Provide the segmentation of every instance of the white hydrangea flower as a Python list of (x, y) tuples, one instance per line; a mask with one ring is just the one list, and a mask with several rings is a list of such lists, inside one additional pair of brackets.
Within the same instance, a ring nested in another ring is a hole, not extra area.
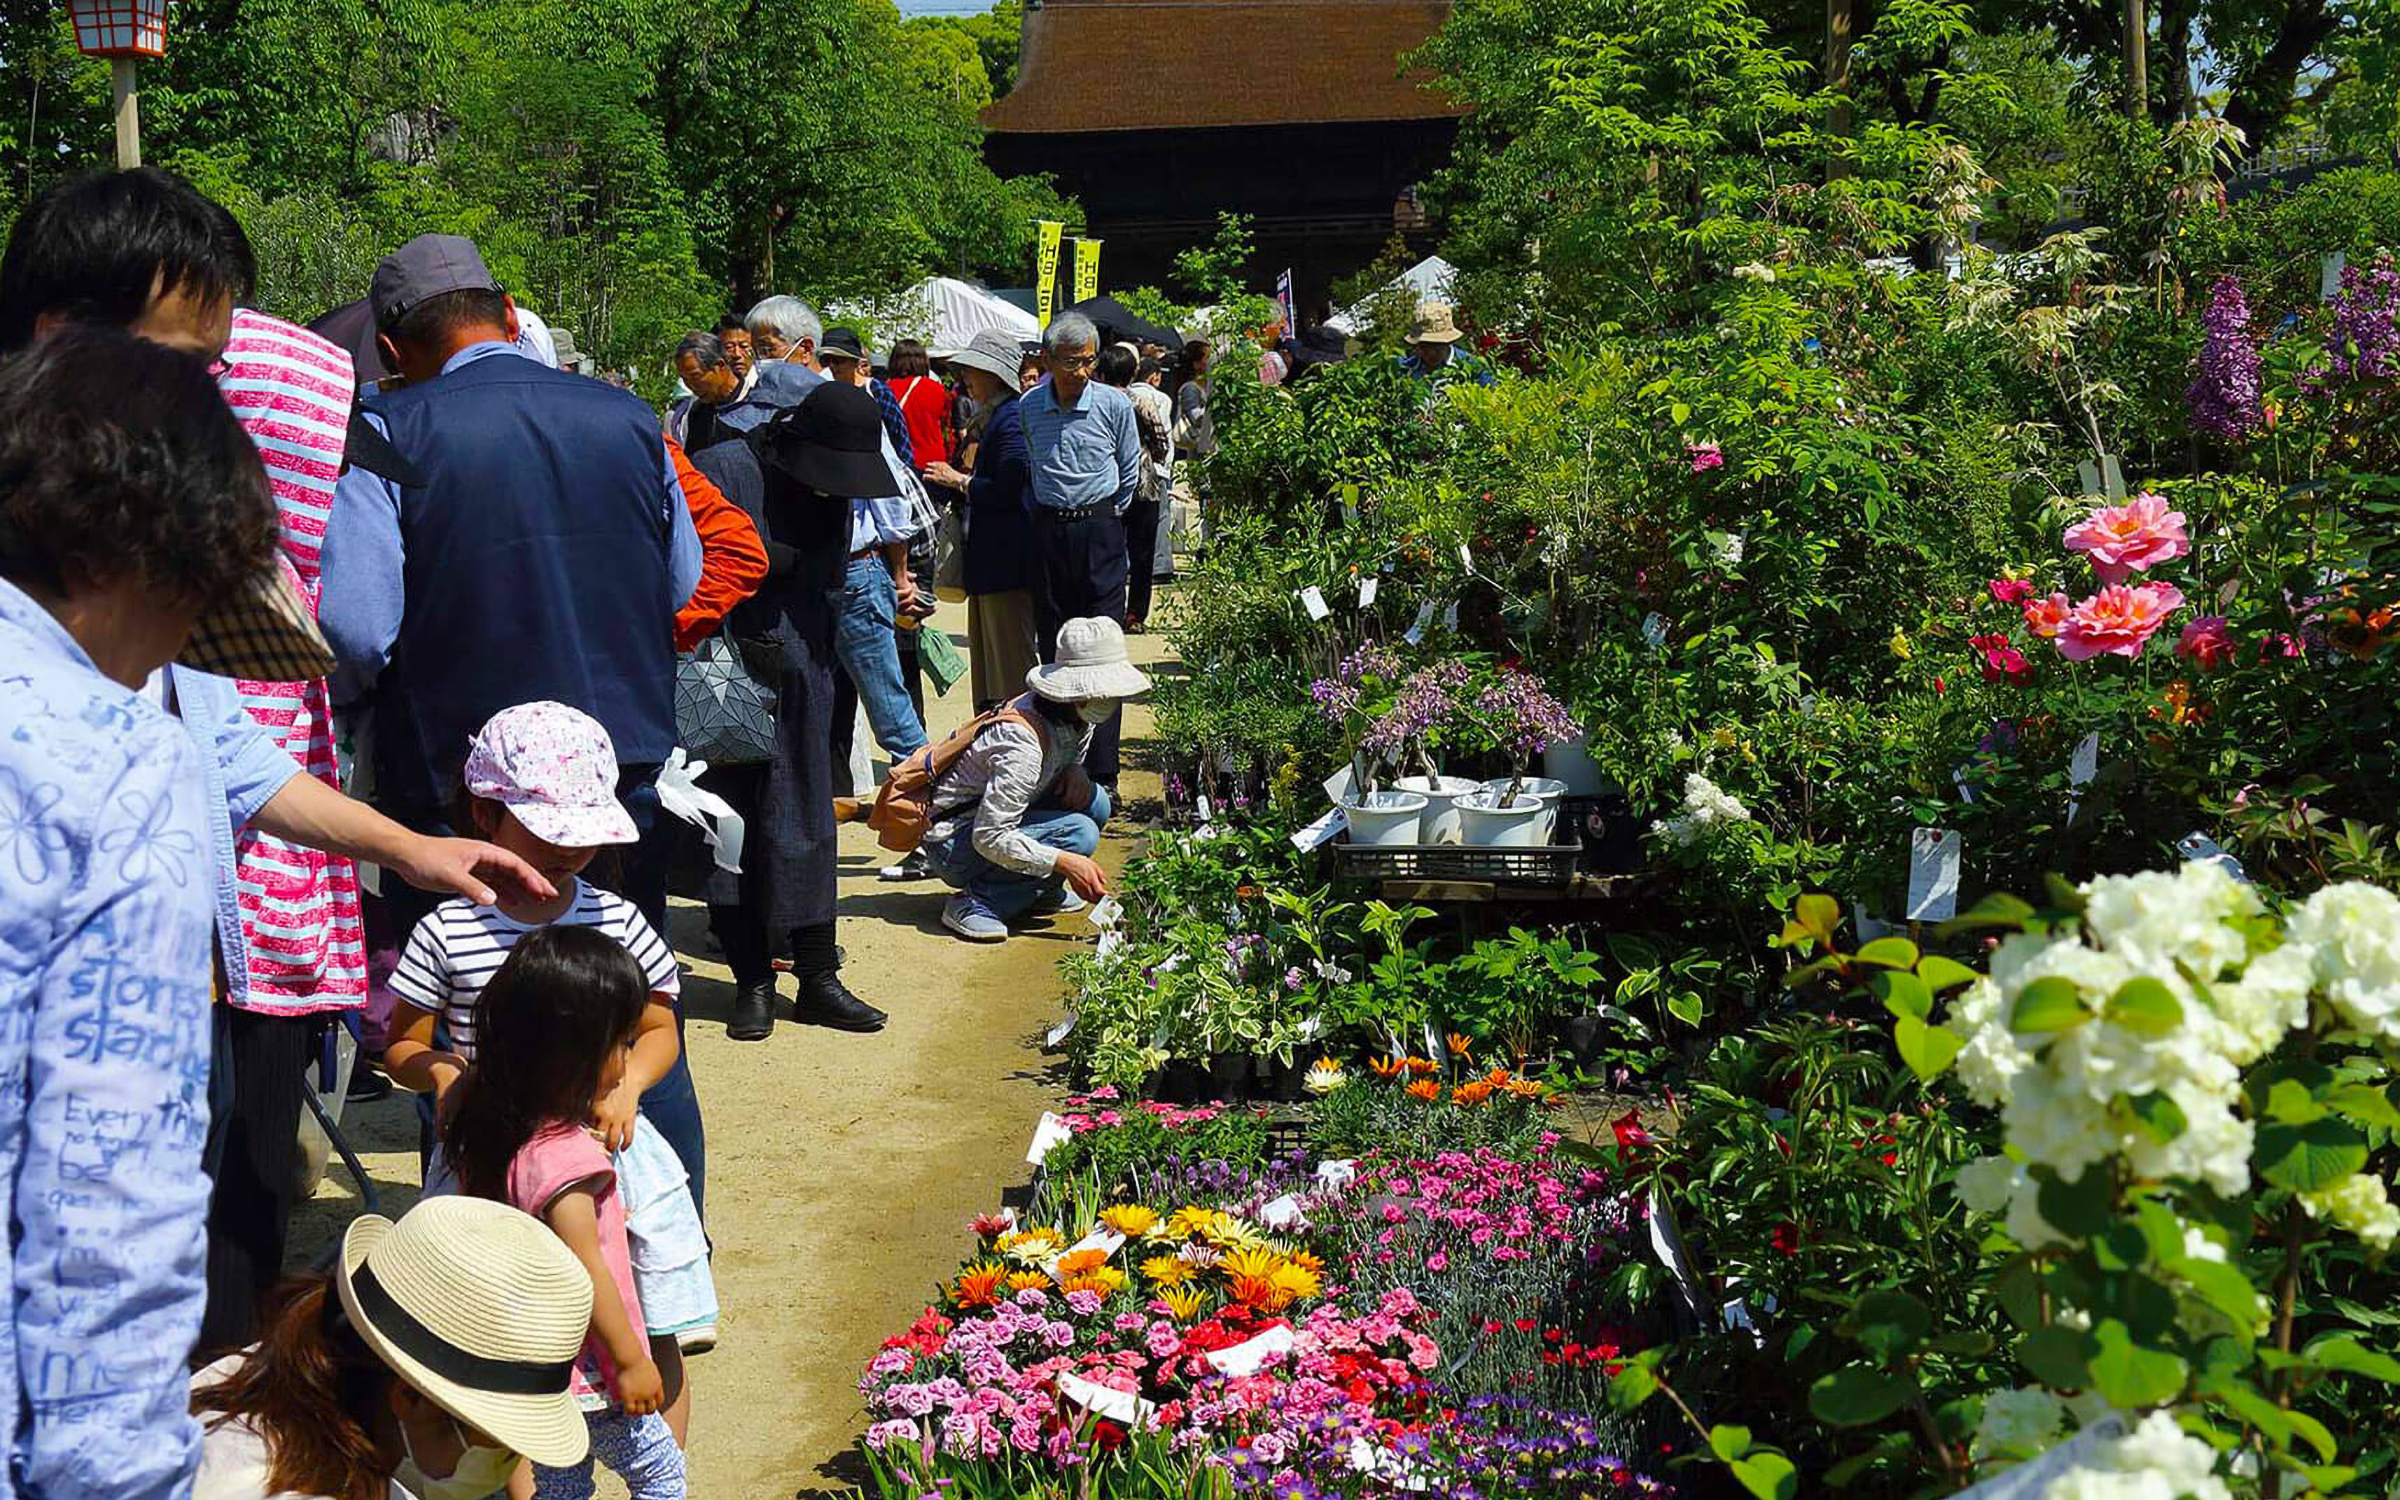
[(2186, 1225), (2183, 1232), (2183, 1246), (2185, 1257), (2190, 1260), (2219, 1264), (2230, 1263), (2227, 1250), (2198, 1227)]
[(1699, 842), (1716, 826), (1723, 823), (1749, 821), (1751, 815), (1742, 803), (1699, 773), (1687, 773), (1684, 790), (1684, 810), (1670, 819), (1653, 822), (1652, 831), (1676, 849), (1688, 848)]
[[(2028, 1176), (2022, 1176), (2014, 1185), (2004, 1221), (2006, 1233), (2027, 1251), (2036, 1251), (2055, 1245), (2071, 1245), (2071, 1238), (2042, 1217), (2038, 1204), (2038, 1185)], [(2071, 1308), (2060, 1308), (2053, 1321), (2065, 1322), (2078, 1311)]]
[(1989, 1156), (1965, 1164), (1958, 1170), (1953, 1183), (1953, 1193), (1970, 1213), (1996, 1214), (2007, 1206), (2016, 1187), (2024, 1175), (2023, 1167), (2003, 1156)]
[(2059, 1397), (2040, 1387), (1992, 1391), (1985, 1398), (1976, 1433), (1972, 1441), (1972, 1453), (1979, 1458), (1998, 1456), (2028, 1458), (2045, 1450), (2055, 1442), (2063, 1426), (2067, 1409)]
[(2006, 1004), (1999, 988), (1989, 979), (1979, 979), (1951, 1002), (1947, 1015), (1950, 1028), (1961, 1036), (1964, 1044), (1954, 1064), (1957, 1077), (1972, 1099), (1987, 1107), (1998, 1107), (2008, 1099), (2015, 1077), (2033, 1063), (2032, 1055), (2019, 1045), (2006, 1023)]
[(2354, 1233), (2375, 1249), (2388, 1249), (2400, 1235), (2400, 1210), (2390, 1203), (2384, 1179), (2372, 1173), (2355, 1173), (2318, 1192), (2300, 1194), (2300, 1202), (2312, 1217), (2328, 1220)]
[(2231, 1488), (2215, 1473), (2216, 1453), (2205, 1442), (2186, 1434), (2168, 1412), (2152, 1412), (2124, 1436), (2098, 1446), (2084, 1463), (2058, 1476), (2043, 1490), (2040, 1500), (2231, 1500)]
[(2307, 1024), (2316, 957), (2310, 948), (2287, 940), (2282, 946), (2252, 960), (2239, 978), (2212, 985), (2209, 998), (2222, 1035), (2220, 1045), (2229, 1060), (2247, 1066), (2272, 1050), (2290, 1030)]
[(2083, 918), (2087, 930), (2108, 950), (2136, 969), (2168, 981), (2180, 998), (2189, 990), (2179, 983), (2179, 963), (2207, 984), (2248, 957), (2245, 938), (2226, 921), (2255, 913), (2261, 908), (2256, 893), (2214, 863), (2191, 862), (2174, 871), (2095, 878), (2082, 887), (2087, 903)]
[(2363, 883), (2349, 882), (2328, 887), (2309, 897), (2286, 924), (2286, 944), (2297, 944), (2314, 955), (2314, 973), (2332, 1004), (2351, 1025), (2385, 1040), (2400, 1040), (2400, 896)]

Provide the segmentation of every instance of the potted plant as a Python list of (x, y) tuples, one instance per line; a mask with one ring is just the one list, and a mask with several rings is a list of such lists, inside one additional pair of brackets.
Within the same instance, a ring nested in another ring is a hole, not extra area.
[(1538, 845), (1548, 842), (1554, 829), (1563, 783), (1526, 775), (1533, 757), (1548, 745), (1576, 732), (1572, 717), (1535, 676), (1518, 668), (1504, 667), (1475, 698), (1470, 716), (1492, 748), (1511, 763), (1511, 776), (1492, 780), (1458, 798), (1464, 842), (1485, 845)]
[(1371, 642), (1355, 650), (1339, 664), (1333, 676), (1312, 682), (1310, 693), (1320, 713), (1343, 729), (1353, 776), (1353, 786), (1342, 802), (1350, 843), (1403, 847), (1421, 842), (1421, 821), (1429, 800), (1421, 793), (1379, 787), (1380, 758), (1365, 751), (1365, 740), (1389, 710), (1402, 665), (1397, 653)]
[(1461, 823), (1454, 804), (1457, 797), (1477, 788), (1473, 779), (1443, 775), (1434, 753), (1463, 722), (1463, 697), (1471, 678), (1464, 662), (1449, 659), (1418, 669), (1402, 683), (1391, 706), (1366, 733), (1360, 747), (1370, 756), (1399, 768), (1415, 762), (1418, 773), (1399, 777), (1394, 788), (1426, 797), (1419, 835), (1423, 843), (1459, 843)]

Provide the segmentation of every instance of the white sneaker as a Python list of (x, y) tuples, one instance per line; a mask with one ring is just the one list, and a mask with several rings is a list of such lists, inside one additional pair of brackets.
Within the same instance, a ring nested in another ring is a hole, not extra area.
[(928, 879), (931, 875), (927, 858), (922, 849), (909, 852), (899, 863), (879, 868), (878, 879), (888, 883)]
[(987, 943), (1004, 941), (1009, 935), (1008, 927), (983, 903), (969, 896), (961, 895), (952, 898), (946, 903), (942, 915), (942, 924), (966, 940)]
[(696, 1355), (709, 1352), (716, 1347), (718, 1340), (718, 1327), (713, 1323), (680, 1332), (675, 1335), (680, 1352), (686, 1355)]

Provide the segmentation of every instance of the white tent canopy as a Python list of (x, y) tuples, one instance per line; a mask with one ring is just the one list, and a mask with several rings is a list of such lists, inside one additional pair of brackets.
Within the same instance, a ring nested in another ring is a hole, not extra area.
[[(1398, 288), (1406, 288), (1417, 301), (1444, 301), (1449, 299), (1457, 268), (1436, 254), (1426, 258), (1402, 273), (1381, 290), (1386, 293)], [(1342, 310), (1326, 320), (1327, 325), (1347, 334), (1355, 334), (1370, 316), (1372, 297)]]
[(847, 316), (863, 316), (878, 329), (877, 345), (886, 350), (894, 337), (919, 337), (935, 353), (963, 349), (981, 330), (998, 329), (1025, 343), (1039, 339), (1039, 325), (1035, 316), (970, 283), (950, 277), (932, 277), (891, 298), (856, 307), (836, 306), (826, 308), (825, 322), (837, 325)]

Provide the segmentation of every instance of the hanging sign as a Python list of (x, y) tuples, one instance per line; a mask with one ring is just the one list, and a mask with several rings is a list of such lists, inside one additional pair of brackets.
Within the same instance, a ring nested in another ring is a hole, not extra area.
[(1081, 303), (1099, 295), (1099, 263), (1102, 240), (1089, 238), (1079, 238), (1076, 242), (1076, 252), (1074, 274), (1074, 302)]
[(1058, 266), (1063, 232), (1063, 222), (1042, 220), (1037, 222), (1037, 314), (1039, 326), (1046, 329), (1051, 320), (1056, 304)]

